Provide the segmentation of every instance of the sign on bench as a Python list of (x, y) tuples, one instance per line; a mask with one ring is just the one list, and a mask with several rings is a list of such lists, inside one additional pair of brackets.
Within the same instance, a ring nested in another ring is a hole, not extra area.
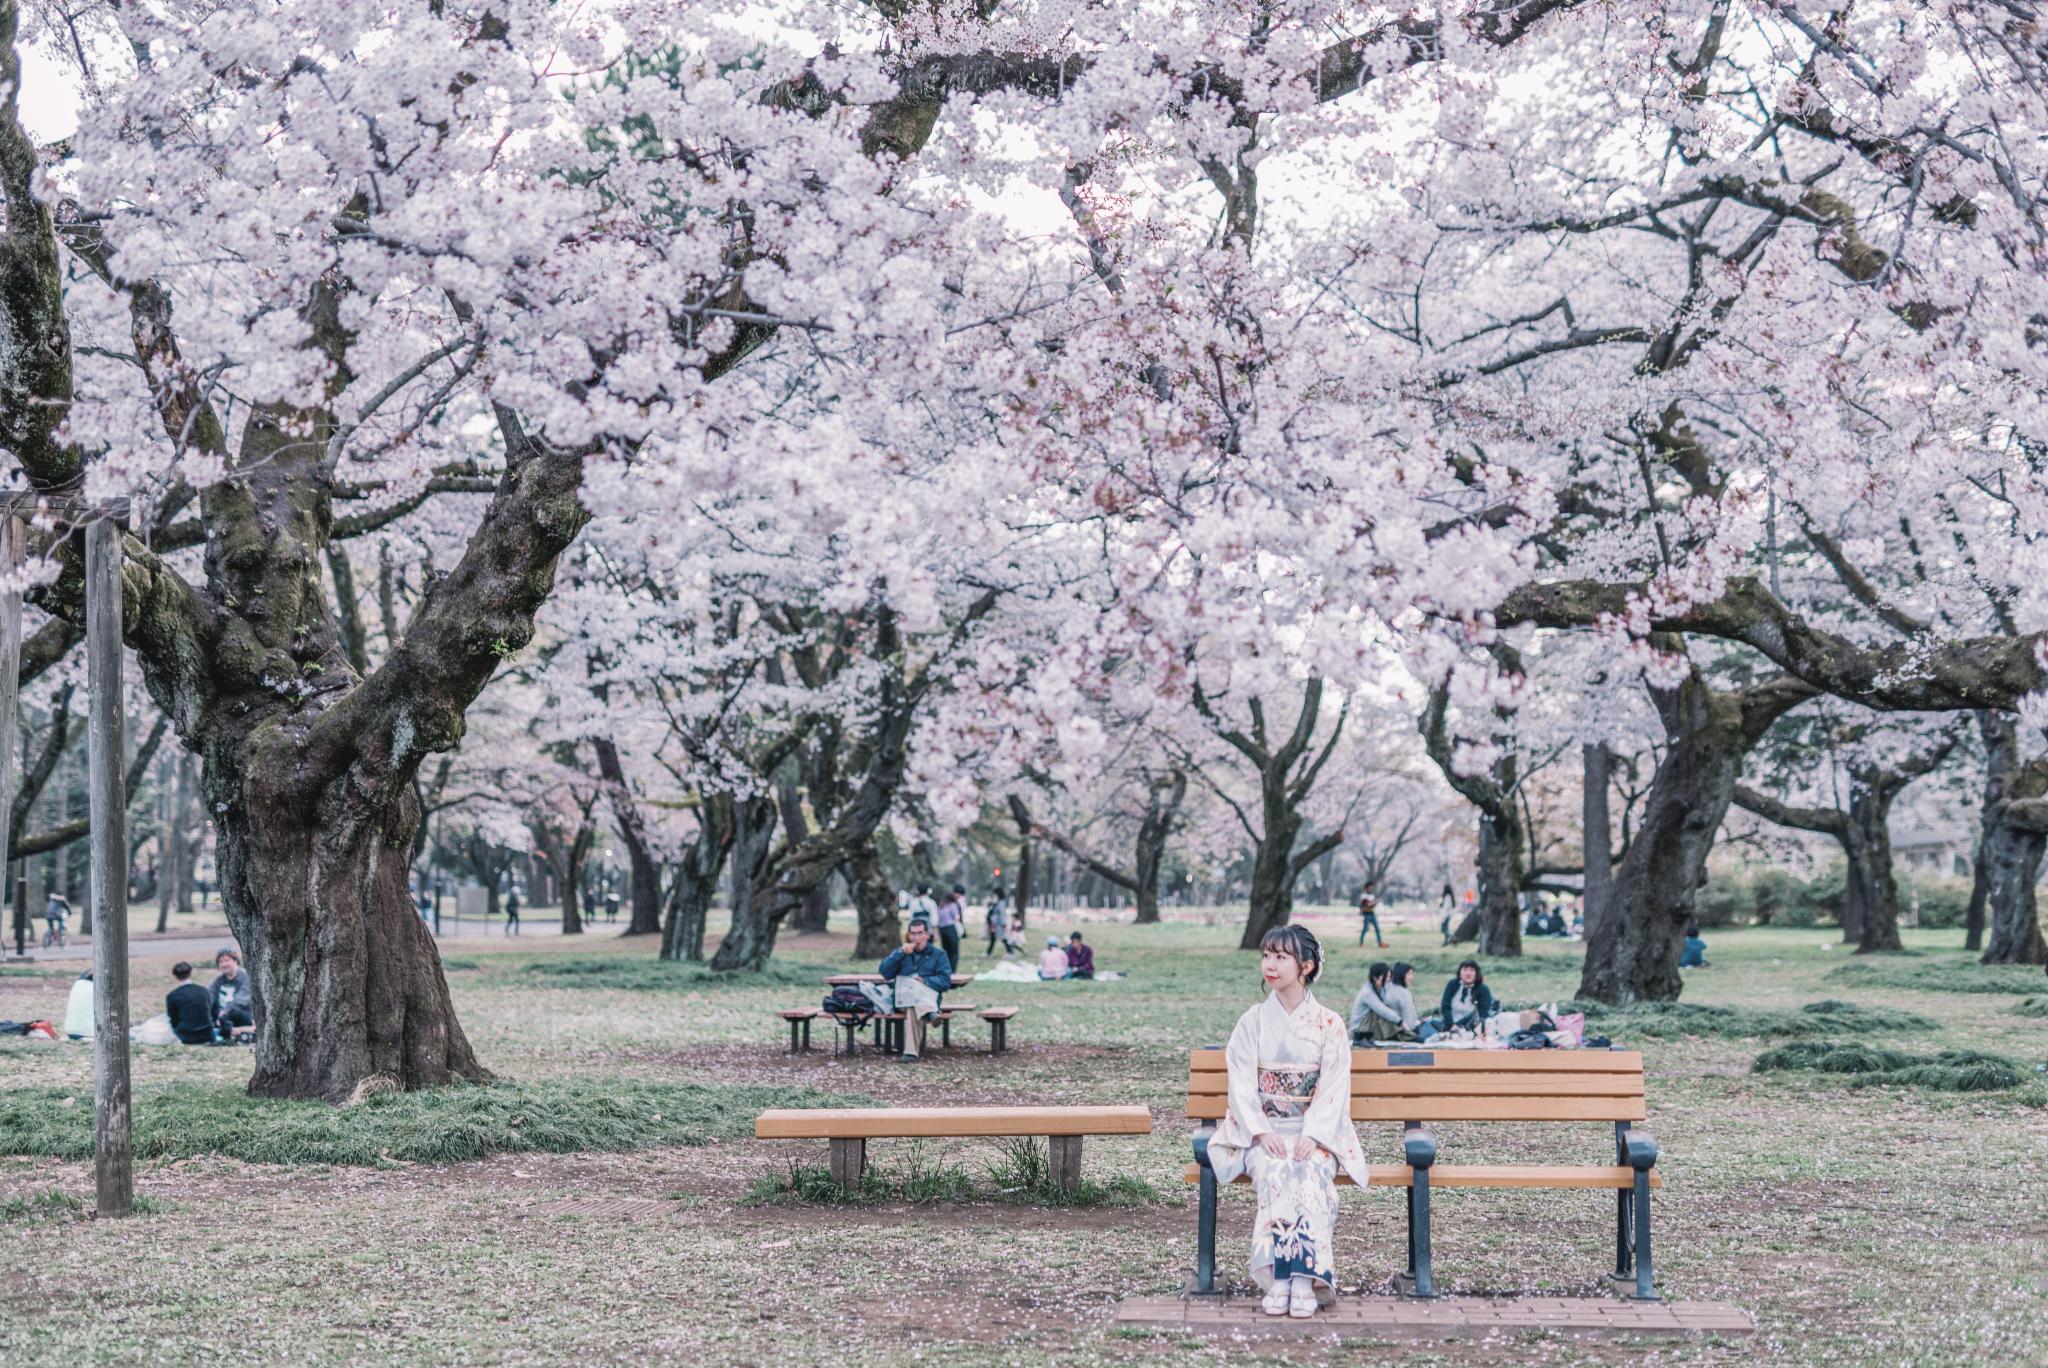
[[(1654, 1299), (1649, 1218), (1650, 1191), (1662, 1183), (1654, 1170), (1658, 1147), (1649, 1135), (1630, 1126), (1647, 1118), (1641, 1054), (1633, 1051), (1449, 1051), (1356, 1049), (1352, 1055), (1352, 1120), (1402, 1124), (1403, 1164), (1370, 1166), (1369, 1183), (1403, 1187), (1407, 1193), (1409, 1266), (1400, 1279), (1418, 1297), (1434, 1296), (1429, 1195), (1433, 1187), (1611, 1189), (1617, 1193), (1615, 1278), (1632, 1282), (1637, 1299)], [(1612, 1124), (1615, 1162), (1609, 1165), (1436, 1165), (1437, 1142), (1426, 1123), (1437, 1122), (1602, 1122)], [(1201, 1186), (1195, 1290), (1200, 1294), (1213, 1290), (1217, 1181), (1206, 1150), (1215, 1125), (1228, 1111), (1227, 1072), (1221, 1047), (1191, 1051), (1187, 1110), (1198, 1126), (1186, 1179)]]

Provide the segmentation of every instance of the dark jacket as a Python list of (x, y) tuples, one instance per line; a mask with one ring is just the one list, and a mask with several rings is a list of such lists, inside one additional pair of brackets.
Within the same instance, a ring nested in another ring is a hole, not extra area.
[(209, 1044), (213, 1041), (212, 1006), (208, 992), (195, 983), (187, 981), (170, 991), (165, 1000), (170, 1027), (183, 1044)]
[(893, 981), (900, 976), (907, 975), (921, 980), (935, 992), (942, 994), (951, 989), (952, 965), (943, 948), (935, 943), (928, 943), (923, 952), (913, 952), (907, 947), (899, 947), (881, 962), (878, 971), (885, 980)]
[[(1493, 1015), (1498, 1010), (1493, 995), (1483, 982), (1474, 986), (1473, 995), (1477, 1019), (1481, 1021)], [(1461, 986), (1460, 981), (1454, 977), (1447, 985), (1441, 1000), (1440, 1018), (1444, 1028), (1449, 1029), (1453, 1023), (1452, 1012), (1453, 1002)]]

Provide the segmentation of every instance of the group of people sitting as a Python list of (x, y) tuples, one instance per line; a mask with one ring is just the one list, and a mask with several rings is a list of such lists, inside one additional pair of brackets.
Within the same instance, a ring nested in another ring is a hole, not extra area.
[[(253, 993), (251, 977), (242, 966), (237, 949), (224, 946), (216, 955), (216, 975), (206, 989), (191, 981), (194, 967), (184, 960), (173, 965), (171, 973), (177, 984), (166, 996), (165, 1006), (169, 1027), (180, 1043), (204, 1045), (234, 1043), (238, 1029), (253, 1028)], [(67, 1002), (65, 1033), (71, 1040), (88, 1040), (95, 1034), (93, 973), (89, 969), (72, 985)]]
[(1094, 979), (1095, 971), (1092, 947), (1085, 945), (1081, 931), (1073, 931), (1063, 949), (1058, 936), (1048, 936), (1045, 948), (1039, 956), (1038, 971), (1040, 980), (1054, 981), (1067, 978)]
[(1423, 1041), (1456, 1029), (1477, 1031), (1499, 1009), (1476, 960), (1468, 959), (1460, 963), (1456, 975), (1445, 985), (1435, 1017), (1419, 1017), (1413, 994), (1414, 967), (1407, 963), (1374, 962), (1369, 966), (1367, 979), (1354, 1000), (1348, 1024), (1354, 1042)]

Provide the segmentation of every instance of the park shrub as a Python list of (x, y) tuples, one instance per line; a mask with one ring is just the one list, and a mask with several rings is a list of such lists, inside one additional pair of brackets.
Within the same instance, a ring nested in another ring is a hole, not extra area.
[(1752, 924), (1799, 928), (1839, 922), (1844, 903), (1846, 875), (1841, 867), (1832, 867), (1807, 881), (1779, 867), (1712, 872), (1695, 895), (1695, 915), (1702, 927), (1713, 928)]
[[(400, 1162), (451, 1163), (503, 1152), (613, 1152), (664, 1146), (690, 1146), (751, 1135), (754, 1114), (771, 1106), (872, 1106), (868, 1098), (775, 1086), (647, 1083), (613, 1080), (457, 1086), (418, 1092), (375, 1094), (352, 1106), (255, 1098), (234, 1087), (181, 1084), (138, 1090), (133, 1109), (133, 1144), (137, 1159), (218, 1155), (253, 1163), (385, 1166)], [(93, 1100), (90, 1091), (46, 1087), (13, 1090), (0, 1110), (0, 1153), (77, 1160), (92, 1156)]]
[(1620, 1009), (1593, 1002), (1573, 1002), (1561, 1010), (1585, 1012), (1590, 1032), (1618, 1039), (1711, 1036), (1738, 1039), (1756, 1039), (1777, 1036), (1838, 1038), (1847, 1036), (1918, 1034), (1934, 1030), (1937, 1023), (1924, 1016), (1896, 1009), (1864, 1007), (1854, 1003), (1828, 999), (1790, 1011), (1679, 1002), (1634, 1004)]
[(1918, 955), (1911, 953), (1856, 958), (1831, 970), (1827, 977), (1834, 981), (1945, 994), (1966, 993), (2003, 993), (2024, 994), (2040, 990), (2044, 982), (2042, 971), (2034, 967), (2011, 965), (1981, 965), (1972, 957)]
[(543, 986), (563, 988), (663, 992), (695, 992), (720, 988), (783, 987), (797, 985), (819, 988), (824, 977), (837, 971), (827, 966), (775, 959), (759, 973), (721, 973), (712, 971), (707, 964), (661, 960), (643, 955), (579, 958), (550, 958), (528, 962), (523, 969)]
[(1901, 912), (1903, 917), (1915, 898), (1918, 902), (1918, 926), (1927, 929), (1956, 929), (1966, 924), (1972, 888), (1970, 881), (1916, 876), (1901, 880), (1900, 893)]
[(1762, 1073), (1796, 1070), (1849, 1076), (1855, 1085), (1902, 1085), (1949, 1092), (1981, 1092), (2017, 1088), (2025, 1079), (2019, 1066), (2005, 1057), (1974, 1050), (1946, 1050), (1928, 1056), (1857, 1042), (1802, 1041), (1790, 1042), (1764, 1052), (1753, 1062), (1752, 1071)]

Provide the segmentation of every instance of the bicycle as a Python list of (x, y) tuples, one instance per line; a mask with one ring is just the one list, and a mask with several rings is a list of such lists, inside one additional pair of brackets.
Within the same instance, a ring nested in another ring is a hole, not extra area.
[(44, 949), (65, 947), (66, 941), (66, 933), (65, 924), (61, 921), (51, 921), (46, 923), (46, 929), (42, 938), (42, 945)]

